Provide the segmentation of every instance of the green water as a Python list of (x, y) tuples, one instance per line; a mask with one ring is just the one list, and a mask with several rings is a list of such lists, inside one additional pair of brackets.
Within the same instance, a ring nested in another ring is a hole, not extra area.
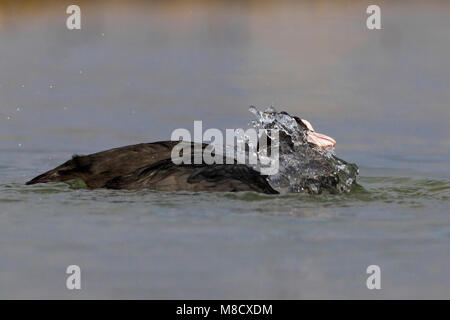
[[(408, 2), (382, 3), (382, 31), (368, 31), (365, 27), (365, 2), (307, 1), (271, 4), (263, 3), (178, 2), (162, 5), (139, 2), (82, 4), (83, 27), (79, 32), (65, 29), (65, 6), (48, 2), (30, 7), (12, 2), (0, 3), (0, 219), (0, 298), (417, 298), (450, 298), (450, 142), (449, 138), (450, 28), (449, 5), (445, 2)], [(203, 120), (203, 129), (248, 127), (248, 105), (263, 107), (271, 105), (310, 121), (317, 131), (335, 138), (337, 156), (360, 167), (359, 185), (348, 194), (294, 194), (273, 196), (251, 193), (169, 193), (146, 191), (87, 190), (81, 183), (24, 186), (25, 181), (68, 160), (74, 154), (86, 154), (124, 145), (168, 139), (175, 128), (193, 129), (193, 120)], [(82, 271), (82, 291), (68, 291), (65, 286), (67, 265), (78, 264)], [(366, 268), (373, 264), (381, 266), (381, 290), (366, 289)]]
[[(2, 291), (2, 297), (92, 298), (99, 297), (201, 298), (205, 297), (308, 298), (383, 298), (406, 297), (415, 298), (448, 296), (448, 279), (445, 267), (449, 261), (450, 225), (449, 212), (450, 180), (403, 177), (367, 176), (383, 172), (363, 168), (358, 184), (350, 194), (334, 195), (329, 194), (315, 195), (300, 194), (270, 195), (251, 193), (208, 193), (96, 190), (89, 190), (75, 183), (26, 186), (17, 182), (0, 184), (0, 215), (2, 259), (1, 282), (9, 291)], [(82, 265), (85, 287), (75, 296), (64, 288), (64, 268), (70, 264)], [(375, 294), (365, 288), (365, 268), (371, 264), (379, 264), (383, 271), (383, 290)]]

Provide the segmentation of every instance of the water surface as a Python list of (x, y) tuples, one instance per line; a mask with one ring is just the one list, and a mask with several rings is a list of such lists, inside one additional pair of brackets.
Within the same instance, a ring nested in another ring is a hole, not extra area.
[[(70, 31), (65, 28), (65, 4), (27, 1), (20, 4), (6, 1), (0, 4), (0, 298), (450, 298), (450, 213), (449, 94), (450, 72), (450, 6), (445, 2), (382, 2), (382, 31), (370, 31), (365, 28), (367, 2), (251, 2), (224, 4), (220, 2), (171, 2), (165, 5), (140, 2), (100, 2), (95, 5), (80, 1), (83, 17), (81, 31)], [(300, 194), (272, 196), (249, 193), (204, 194), (89, 190), (63, 184), (24, 186), (25, 181), (69, 159), (72, 154), (85, 154), (123, 145), (169, 139), (172, 130), (181, 127), (192, 129), (194, 120), (203, 120), (204, 128), (237, 128), (249, 125), (248, 105), (263, 107), (273, 104), (279, 109), (309, 120), (315, 129), (337, 139), (336, 155), (360, 166), (359, 187), (349, 194), (316, 196)], [(74, 263), (82, 268), (82, 290), (75, 292), (65, 289), (65, 268)], [(365, 269), (375, 263), (382, 269), (382, 291), (367, 290)]]

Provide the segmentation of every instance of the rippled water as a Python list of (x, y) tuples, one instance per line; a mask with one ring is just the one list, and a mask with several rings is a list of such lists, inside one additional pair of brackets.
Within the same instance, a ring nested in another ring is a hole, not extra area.
[[(2, 266), (1, 283), (8, 291), (2, 291), (2, 297), (148, 297), (155, 298), (254, 297), (258, 298), (389, 297), (447, 297), (448, 288), (445, 276), (449, 254), (450, 228), (448, 207), (450, 192), (450, 180), (401, 177), (370, 176), (372, 170), (362, 170), (361, 187), (348, 194), (322, 195), (293, 194), (274, 196), (252, 193), (207, 194), (88, 190), (64, 184), (41, 185), (26, 187), (19, 182), (0, 185)], [(71, 294), (64, 289), (64, 268), (70, 264), (79, 264), (83, 269), (84, 285), (81, 293)], [(365, 287), (365, 268), (370, 264), (379, 264), (384, 272), (381, 293), (370, 293)]]
[[(280, 4), (246, 2), (229, 4), (175, 2), (165, 5), (136, 2), (126, 4), (99, 2), (94, 6), (80, 1), (84, 19), (81, 32), (65, 30), (65, 7), (46, 2), (25, 1), (26, 5), (5, 1), (0, 4), (0, 298), (432, 298), (450, 298), (450, 182), (449, 125), (450, 42), (449, 5), (445, 2), (400, 2), (382, 4), (383, 31), (365, 30), (365, 4), (358, 2), (288, 2)], [(253, 193), (170, 193), (143, 191), (88, 190), (77, 184), (23, 185), (27, 180), (69, 159), (72, 154), (85, 154), (123, 145), (169, 139), (173, 128), (193, 128), (193, 120), (203, 120), (203, 128), (244, 128), (249, 120), (247, 107), (272, 105), (311, 122), (316, 130), (337, 139), (336, 156), (359, 165), (358, 185), (350, 193), (313, 195), (307, 194), (266, 195)], [(82, 290), (75, 292), (65, 289), (67, 265), (78, 264), (82, 270)], [(382, 267), (381, 291), (366, 289), (366, 267), (375, 263)]]

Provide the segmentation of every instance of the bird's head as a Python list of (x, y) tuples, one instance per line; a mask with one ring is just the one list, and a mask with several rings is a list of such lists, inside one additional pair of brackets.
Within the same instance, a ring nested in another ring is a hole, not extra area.
[(327, 135), (316, 132), (310, 122), (304, 119), (294, 116), (294, 118), (297, 123), (302, 129), (306, 139), (306, 141), (314, 146), (319, 148), (323, 150), (326, 150), (330, 148), (334, 148), (336, 144), (335, 140)]

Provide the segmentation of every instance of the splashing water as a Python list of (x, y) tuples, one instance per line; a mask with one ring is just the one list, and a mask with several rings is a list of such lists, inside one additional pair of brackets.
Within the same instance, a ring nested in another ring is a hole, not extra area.
[[(269, 107), (264, 111), (260, 111), (252, 106), (248, 110), (256, 116), (256, 120), (252, 121), (252, 126), (257, 130), (265, 130), (270, 139), (270, 130), (278, 130), (279, 134), (279, 168), (278, 173), (269, 176), (269, 182), (272, 187), (283, 193), (290, 192), (294, 192), (298, 193), (305, 192), (317, 194), (326, 190), (332, 193), (336, 193), (349, 192), (359, 172), (358, 167), (336, 157), (333, 149), (324, 150), (307, 142), (306, 137), (306, 130), (300, 126), (294, 118), (285, 112), (277, 112), (274, 107)], [(256, 170), (260, 169), (259, 165), (253, 166)], [(255, 150), (256, 153), (261, 154), (262, 150)]]

